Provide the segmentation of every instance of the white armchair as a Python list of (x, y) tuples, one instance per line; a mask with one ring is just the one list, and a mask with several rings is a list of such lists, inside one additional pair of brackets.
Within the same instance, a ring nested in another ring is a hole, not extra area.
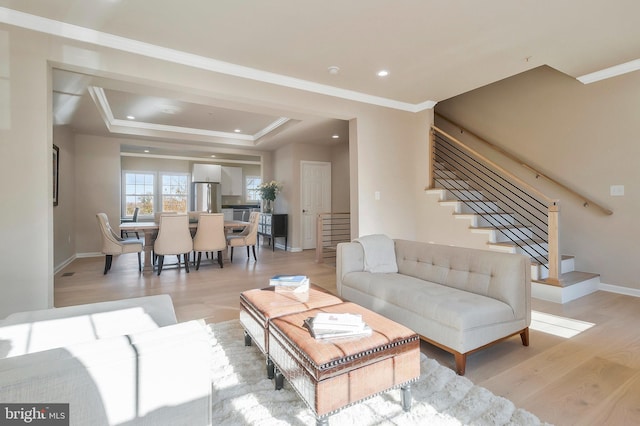
[(211, 425), (211, 353), (207, 330), (201, 321), (177, 323), (170, 296), (164, 295), (154, 296), (14, 314), (0, 322), (0, 400), (4, 403), (22, 403), (29, 402), (70, 404), (70, 425)]

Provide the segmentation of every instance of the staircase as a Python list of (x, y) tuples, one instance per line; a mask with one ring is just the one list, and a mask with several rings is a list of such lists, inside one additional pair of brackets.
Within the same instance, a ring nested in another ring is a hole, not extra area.
[(426, 190), (427, 194), (437, 195), (439, 204), (448, 208), (453, 208), (453, 219), (469, 221), (469, 231), (473, 233), (486, 234), (488, 247), (493, 250), (509, 253), (521, 253), (531, 258), (532, 296), (537, 298), (560, 303), (565, 303), (598, 290), (600, 279), (598, 274), (575, 271), (574, 256), (561, 255), (559, 280), (549, 280), (550, 266), (548, 262), (549, 256), (546, 235), (541, 235), (539, 227), (532, 226), (527, 218), (510, 210), (506, 205), (469, 180), (460, 177), (458, 172), (452, 170), (443, 162), (434, 162), (434, 176), (432, 188)]

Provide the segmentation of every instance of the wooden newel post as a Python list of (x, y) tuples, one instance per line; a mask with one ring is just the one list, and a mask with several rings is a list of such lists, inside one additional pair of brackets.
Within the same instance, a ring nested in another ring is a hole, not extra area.
[(323, 253), (323, 214), (318, 214), (316, 221), (316, 260), (315, 258), (316, 263), (323, 263), (323, 258), (324, 260)]
[(548, 213), (548, 244), (549, 266), (549, 275), (548, 280), (556, 284), (560, 282), (561, 268), (561, 256), (559, 252), (559, 201), (556, 200), (553, 204), (549, 206)]

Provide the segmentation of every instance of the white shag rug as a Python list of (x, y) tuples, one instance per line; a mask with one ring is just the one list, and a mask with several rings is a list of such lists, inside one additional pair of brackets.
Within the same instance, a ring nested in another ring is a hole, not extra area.
[[(412, 385), (412, 404), (410, 412), (404, 412), (401, 406), (399, 389), (390, 391), (347, 408), (329, 417), (329, 425), (533, 425), (548, 425), (529, 412), (516, 408), (512, 402), (474, 384), (466, 378), (456, 375), (453, 371), (422, 355), (420, 379)], [(274, 382), (266, 377), (265, 357), (256, 346), (244, 346), (243, 330), (238, 320), (209, 325), (213, 354), (212, 378), (213, 396), (212, 425), (315, 425), (315, 417), (286, 381), (283, 390), (274, 391)]]

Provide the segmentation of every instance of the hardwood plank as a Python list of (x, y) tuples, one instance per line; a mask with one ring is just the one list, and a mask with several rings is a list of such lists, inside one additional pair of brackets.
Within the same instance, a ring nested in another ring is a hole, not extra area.
[[(599, 357), (593, 357), (571, 369), (568, 373), (559, 376), (546, 387), (530, 397), (531, 403), (526, 404), (526, 408), (553, 423), (564, 424), (569, 419), (571, 424), (583, 424), (592, 419), (592, 413), (602, 411), (607, 404), (607, 397), (621, 387), (627, 386), (628, 379), (638, 372), (633, 369)], [(555, 403), (549, 404), (549, 400)]]
[[(568, 339), (537, 330), (530, 330), (530, 347), (523, 347), (518, 336), (468, 356), (466, 377), (475, 383), (512, 400), (516, 405), (532, 412), (542, 420), (559, 424), (640, 424), (640, 337), (633, 325), (640, 322), (640, 298), (598, 291), (564, 305), (533, 299), (532, 308), (537, 311), (561, 317), (594, 323), (593, 327)], [(294, 253), (271, 249), (265, 246), (258, 249), (258, 262), (246, 258), (246, 251), (236, 250), (233, 264), (225, 261), (223, 269), (205, 260), (198, 272), (193, 268), (188, 275), (184, 269), (164, 269), (160, 277), (153, 274), (139, 275), (136, 255), (115, 256), (111, 272), (103, 276), (104, 257), (77, 259), (56, 275), (54, 285), (54, 306), (64, 306), (163, 293), (171, 295), (179, 321), (204, 318), (207, 322), (219, 322), (239, 317), (239, 293), (247, 289), (266, 287), (270, 277), (279, 273), (307, 274), (313, 283), (335, 293), (335, 266), (315, 263), (315, 251)], [(421, 351), (449, 368), (454, 368), (453, 356), (422, 341)]]

